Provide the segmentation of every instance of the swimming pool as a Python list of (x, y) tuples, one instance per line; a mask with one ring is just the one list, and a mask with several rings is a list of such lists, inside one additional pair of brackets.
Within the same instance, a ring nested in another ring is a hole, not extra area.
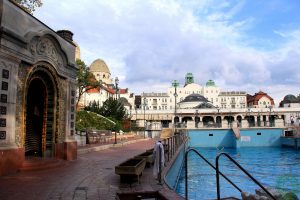
[[(214, 165), (216, 156), (221, 152), (225, 152), (229, 154), (243, 167), (250, 172), (250, 174), (265, 186), (270, 187), (274, 187), (295, 192), (299, 198), (300, 196), (300, 151), (297, 151), (291, 148), (269, 147), (261, 147), (225, 148), (222, 150), (215, 148), (199, 148), (194, 148), (203, 155)], [(189, 199), (217, 199), (215, 170), (210, 167), (192, 151), (189, 155), (188, 173), (189, 189)], [(241, 171), (225, 157), (221, 157), (219, 161), (220, 165), (220, 171), (227, 176), (238, 186), (244, 191), (254, 193), (258, 186), (254, 183)], [(227, 197), (232, 196), (240, 198), (240, 193), (223, 178), (220, 178), (221, 192), (221, 197)], [(180, 195), (184, 196), (185, 189), (184, 170), (182, 170), (177, 184), (176, 191)]]

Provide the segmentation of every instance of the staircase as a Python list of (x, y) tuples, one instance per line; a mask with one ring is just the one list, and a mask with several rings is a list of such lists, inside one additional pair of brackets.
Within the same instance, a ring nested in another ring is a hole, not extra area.
[(238, 128), (232, 128), (233, 131), (235, 135), (236, 139), (240, 139), (240, 129)]

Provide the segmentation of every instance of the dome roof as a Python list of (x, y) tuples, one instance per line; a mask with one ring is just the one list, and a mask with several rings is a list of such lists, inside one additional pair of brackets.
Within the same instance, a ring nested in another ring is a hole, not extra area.
[(199, 94), (193, 94), (189, 95), (186, 97), (185, 98), (182, 102), (181, 100), (181, 104), (183, 102), (208, 102), (208, 100), (203, 96)]
[(196, 108), (201, 108), (199, 109), (204, 108), (202, 109), (209, 108), (216, 108), (216, 107), (209, 103), (205, 102), (202, 103), (195, 107)]
[(93, 72), (101, 72), (110, 73), (110, 71), (108, 67), (105, 62), (101, 59), (98, 59), (94, 61), (93, 62), (90, 66), (90, 71)]
[(290, 94), (285, 96), (283, 101), (286, 103), (293, 103), (297, 102), (297, 99), (294, 95)]
[(206, 86), (216, 86), (214, 81), (212, 80), (208, 80), (206, 84)]

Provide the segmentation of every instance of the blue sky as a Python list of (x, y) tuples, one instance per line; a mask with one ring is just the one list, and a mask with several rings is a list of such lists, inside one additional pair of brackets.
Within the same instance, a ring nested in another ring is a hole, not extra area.
[(245, 91), (252, 94), (261, 90), (271, 95), (277, 103), (287, 94), (298, 95), (300, 86), (300, 2), (296, 0), (230, 0), (226, 1), (204, 0), (102, 0), (95, 1), (85, 0), (78, 1), (68, 0), (62, 1), (44, 0), (44, 5), (33, 14), (39, 19), (55, 30), (68, 29), (74, 33), (74, 39), (79, 45), (81, 49), (81, 58), (89, 65), (94, 60), (98, 58), (105, 60), (109, 67), (113, 77), (118, 76), (120, 80), (120, 86), (129, 88), (131, 92), (138, 94), (142, 92), (165, 92), (175, 78), (183, 85), (185, 74), (189, 72), (194, 74), (195, 82), (204, 85), (208, 79), (213, 79), (222, 91)]

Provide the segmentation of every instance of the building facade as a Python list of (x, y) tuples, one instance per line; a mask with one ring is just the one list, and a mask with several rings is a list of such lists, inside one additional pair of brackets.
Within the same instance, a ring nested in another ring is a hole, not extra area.
[(133, 107), (134, 103), (134, 96), (131, 92), (130, 94), (128, 88), (123, 89), (118, 87), (112, 78), (111, 73), (108, 66), (107, 65), (102, 59), (95, 59), (97, 60), (93, 61), (89, 68), (89, 71), (94, 75), (95, 79), (101, 83), (101, 87), (96, 88), (89, 90), (85, 93), (82, 96), (79, 102), (78, 107), (80, 108), (84, 108), (84, 107), (89, 105), (94, 102), (95, 102), (101, 106), (102, 106), (105, 101), (109, 98), (116, 98), (118, 99), (123, 98), (127, 99), (127, 100), (130, 105), (127, 104), (125, 107), (129, 109), (129, 108)]
[(72, 32), (64, 30), (55, 32), (31, 15), (12, 2), (5, 0), (0, 0), (1, 16), (0, 53), (0, 72), (1, 76), (0, 105), (0, 149), (1, 153), (0, 160), (0, 175), (15, 172), (27, 158), (33, 156), (42, 158), (46, 157), (70, 160), (76, 159), (77, 155), (77, 143), (74, 138), (75, 126), (75, 110), (76, 80), (77, 68), (75, 64), (75, 46), (72, 40)]
[(142, 105), (144, 105), (144, 99), (146, 103), (146, 109), (153, 110), (162, 110), (175, 109), (175, 103), (177, 107), (180, 108), (180, 102), (184, 100), (188, 96), (194, 94), (202, 95), (206, 98), (209, 103), (216, 107), (221, 108), (229, 108), (233, 109), (238, 108), (247, 108), (247, 96), (246, 92), (239, 91), (227, 92), (222, 92), (220, 88), (217, 86), (213, 80), (208, 80), (204, 86), (194, 83), (194, 78), (192, 73), (187, 73), (185, 78), (185, 82), (183, 88), (178, 85), (176, 86), (176, 90), (174, 86), (168, 88), (167, 93), (144, 93), (141, 95), (142, 99)]
[(273, 98), (270, 97), (267, 93), (260, 91), (259, 92), (254, 94), (253, 96), (251, 95), (247, 95), (247, 103), (249, 108), (265, 108), (274, 107), (274, 102)]

